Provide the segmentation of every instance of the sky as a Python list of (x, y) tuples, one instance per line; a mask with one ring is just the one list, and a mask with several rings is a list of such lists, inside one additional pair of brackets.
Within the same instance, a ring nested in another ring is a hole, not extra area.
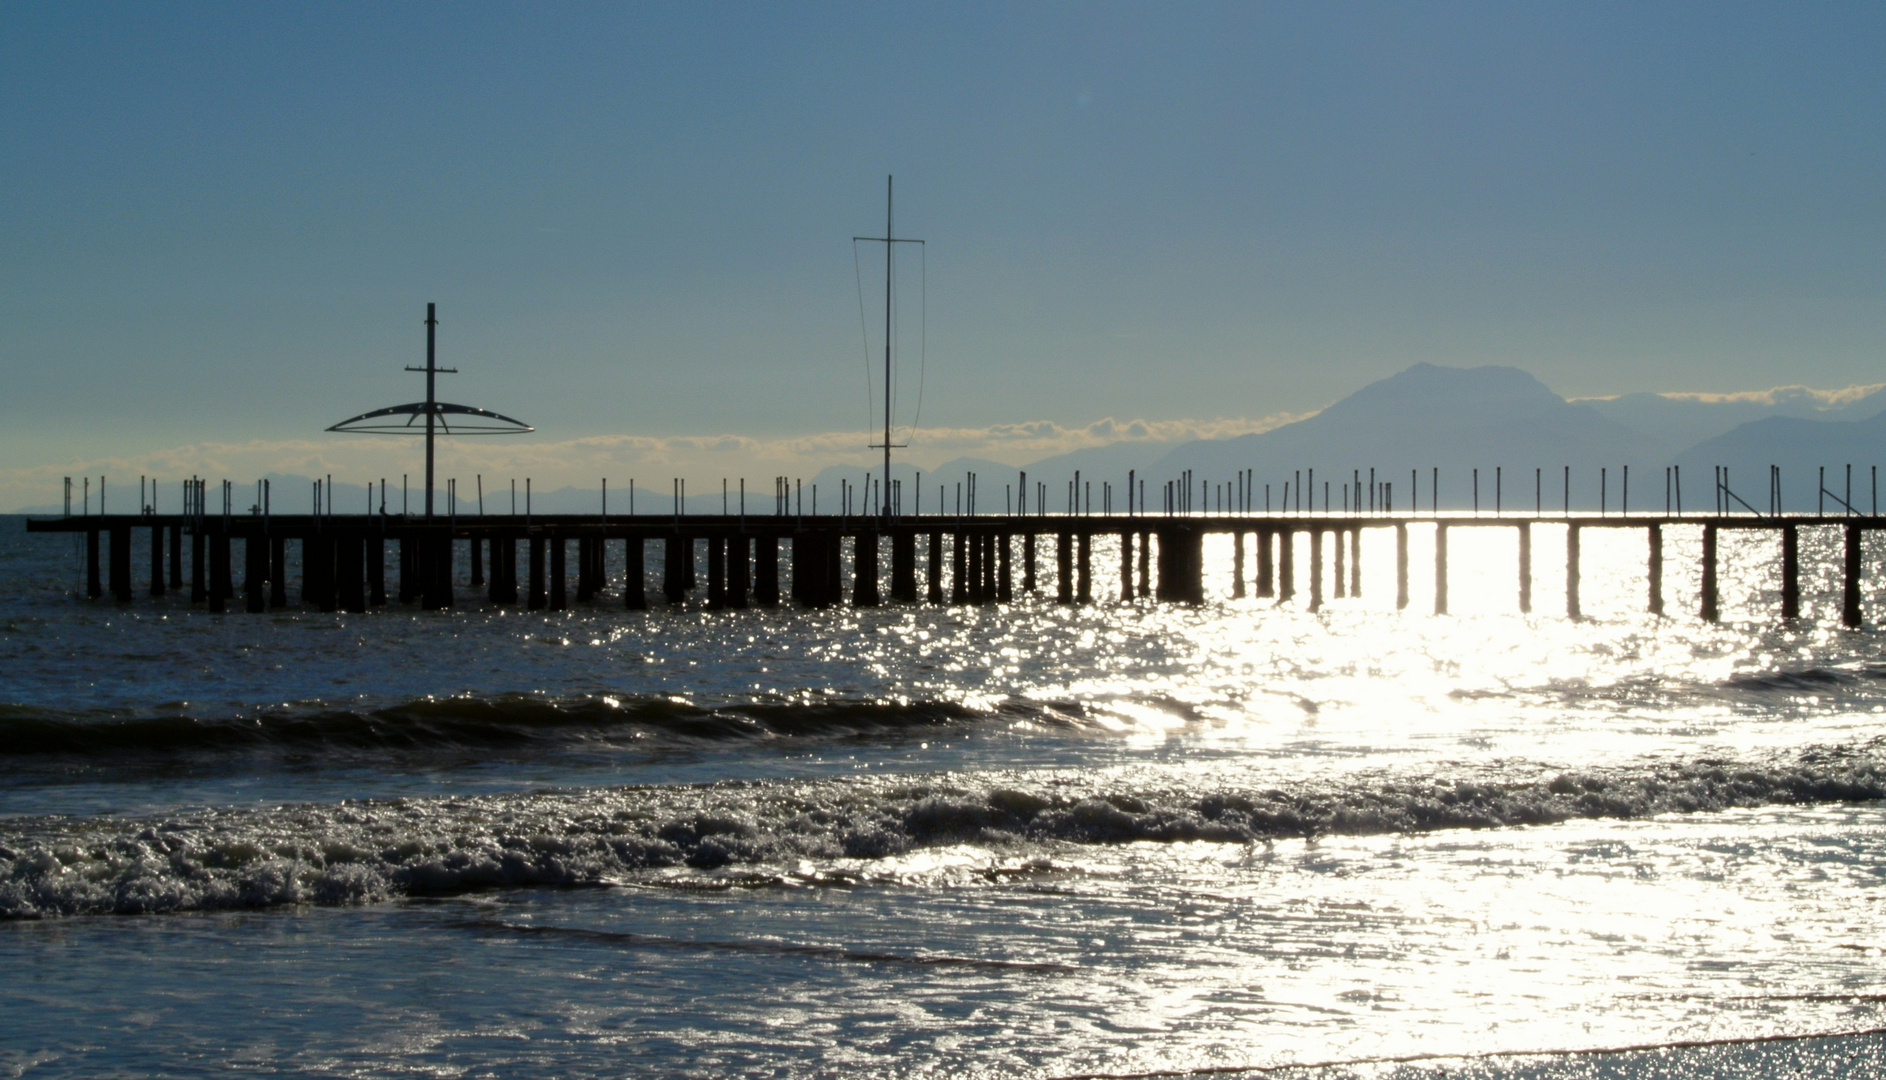
[(417, 460), (417, 442), (324, 434), (336, 420), (419, 396), (426, 302), (438, 303), (441, 397), (523, 418), (535, 434), (454, 444), (454, 467), (574, 483), (595, 475), (768, 476), (870, 457), (868, 429), (882, 422), (883, 249), (850, 238), (883, 235), (886, 175), (896, 174), (896, 233), (927, 241), (899, 251), (896, 421), (919, 464), (967, 453), (1014, 462), (1127, 435), (1171, 439), (1262, 430), (1416, 363), (1519, 365), (1567, 396), (1879, 383), (1886, 324), (1886, 8), (1864, 4), (380, 4), (6, 4), (0, 19), (0, 508), (55, 502), (62, 474), (393, 473)]

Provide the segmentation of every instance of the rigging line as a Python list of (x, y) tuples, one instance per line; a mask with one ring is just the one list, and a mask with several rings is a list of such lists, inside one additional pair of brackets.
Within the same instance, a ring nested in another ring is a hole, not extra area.
[(912, 441), (920, 423), (925, 377), (927, 369), (927, 245), (920, 244), (920, 357), (919, 392), (914, 416), (906, 437), (907, 442)]
[(862, 294), (862, 279), (857, 246), (858, 242), (855, 238), (853, 242), (854, 262), (854, 276), (857, 287), (866, 386), (867, 421), (866, 426), (867, 436), (872, 429), (872, 411), (873, 399), (871, 369), (871, 353)]

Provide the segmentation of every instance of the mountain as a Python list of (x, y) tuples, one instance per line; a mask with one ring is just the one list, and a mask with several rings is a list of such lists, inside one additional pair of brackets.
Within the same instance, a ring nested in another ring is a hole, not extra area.
[(1764, 392), (1720, 395), (1634, 393), (1606, 399), (1589, 399), (1581, 401), (1606, 416), (1636, 430), (1656, 433), (1663, 441), (1678, 447), (1689, 447), (1727, 433), (1740, 425), (1772, 417), (1789, 417), (1804, 420), (1863, 420), (1877, 413), (1886, 400), (1880, 393), (1886, 388), (1875, 384), (1836, 391), (1819, 391), (1800, 386), (1779, 387)]
[[(1431, 506), (1434, 471), (1438, 466), (1442, 505), (1463, 508), (1473, 501), (1472, 470), (1480, 469), (1480, 504), (1493, 506), (1496, 467), (1504, 468), (1504, 505), (1531, 505), (1535, 478), (1524, 475), (1541, 469), (1543, 502), (1562, 492), (1564, 466), (1572, 467), (1572, 505), (1597, 505), (1601, 468), (1609, 468), (1613, 494), (1620, 466), (1660, 467), (1673, 447), (1609, 418), (1588, 405), (1569, 403), (1523, 370), (1502, 366), (1454, 368), (1420, 364), (1371, 384), (1305, 420), (1259, 434), (1184, 444), (1172, 450), (1154, 467), (1159, 483), (1192, 469), (1194, 483), (1218, 484), (1233, 479), (1241, 469), (1253, 469), (1257, 505), (1267, 483), (1281, 506), (1283, 486), (1316, 469), (1330, 485), (1329, 503), (1341, 507), (1340, 486), (1358, 471), (1393, 484), (1394, 505), (1410, 507), (1408, 484), (1418, 483), (1418, 506)], [(1152, 483), (1147, 484), (1147, 503), (1159, 507)], [(1324, 487), (1319, 483), (1309, 493), (1321, 503)]]
[(1846, 497), (1847, 465), (1853, 466), (1852, 492), (1854, 509), (1870, 514), (1874, 506), (1874, 467), (1886, 460), (1886, 411), (1865, 419), (1849, 421), (1817, 420), (1775, 416), (1743, 424), (1727, 433), (1698, 444), (1678, 456), (1677, 463), (1685, 472), (1686, 505), (1711, 505), (1714, 467), (1726, 466), (1731, 491), (1763, 513), (1769, 509), (1769, 466), (1780, 468), (1781, 509), (1792, 512), (1839, 511), (1839, 504), (1831, 497), (1823, 503), (1818, 493), (1822, 468), (1826, 469), (1826, 488), (1836, 496)]

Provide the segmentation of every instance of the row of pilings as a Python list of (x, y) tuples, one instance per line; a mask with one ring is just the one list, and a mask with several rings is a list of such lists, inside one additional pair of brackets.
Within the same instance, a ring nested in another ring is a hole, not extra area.
[[(455, 560), (465, 551), (471, 583), (494, 605), (554, 610), (592, 601), (609, 591), (607, 547), (621, 545), (623, 573), (616, 587), (629, 610), (648, 607), (647, 550), (656, 544), (663, 567), (658, 591), (668, 603), (682, 603), (702, 590), (712, 610), (791, 602), (810, 607), (891, 603), (980, 604), (1041, 594), (1037, 561), (1051, 561), (1054, 600), (1077, 605), (1096, 600), (1095, 537), (1117, 539), (1118, 596), (1195, 604), (1204, 601), (1203, 538), (1209, 532), (1229, 533), (1233, 543), (1232, 598), (1246, 596), (1248, 567), (1255, 596), (1289, 602), (1297, 596), (1294, 535), (1309, 535), (1308, 607), (1321, 608), (1326, 584), (1335, 598), (1362, 595), (1361, 533), (1371, 527), (1394, 530), (1396, 607), (1410, 606), (1408, 519), (1140, 518), (1019, 517), (883, 522), (852, 518), (761, 524), (749, 519), (572, 520), (529, 523), (484, 519), (432, 522), (385, 516), (278, 518), (141, 515), (30, 520), (28, 531), (84, 534), (87, 596), (133, 599), (132, 531), (149, 531), (150, 594), (188, 587), (191, 600), (219, 612), (238, 602), (252, 613), (289, 605), (289, 544), (299, 557), (298, 603), (330, 611), (363, 611), (389, 602), (388, 547), (398, 556), (392, 596), (436, 610), (455, 604)], [(1664, 614), (1664, 526), (1677, 523), (1701, 526), (1699, 618), (1719, 619), (1719, 535), (1724, 529), (1776, 531), (1781, 543), (1781, 616), (1800, 616), (1801, 528), (1842, 528), (1842, 623), (1862, 623), (1863, 533), (1886, 527), (1886, 518), (1785, 519), (1750, 517), (1543, 520), (1565, 527), (1565, 614), (1581, 617), (1581, 534), (1592, 528), (1642, 530), (1646, 540), (1647, 611)], [(1533, 520), (1417, 519), (1434, 527), (1433, 611), (1448, 610), (1448, 534), (1455, 528), (1512, 528), (1518, 532), (1517, 597), (1521, 612), (1532, 611)], [(880, 579), (881, 550), (889, 545), (889, 580)]]

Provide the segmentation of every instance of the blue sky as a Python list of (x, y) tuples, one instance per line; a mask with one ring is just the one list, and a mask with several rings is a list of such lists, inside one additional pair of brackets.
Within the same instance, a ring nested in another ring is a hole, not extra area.
[(1080, 432), (1106, 417), (1210, 434), (1309, 411), (1410, 363), (1515, 363), (1567, 395), (1877, 383), (1886, 328), (1886, 10), (1874, 5), (1483, 4), (963, 5), (4, 5), (0, 14), (0, 505), (50, 500), (58, 472), (358, 465), (379, 446), (319, 434), (336, 419), (415, 394), (399, 367), (422, 359), (424, 303), (438, 301), (447, 398), (506, 410), (539, 426), (535, 441), (464, 450), (499, 471), (522, 453), (544, 469), (588, 446), (582, 468), (711, 469), (745, 453), (756, 478), (854, 455), (869, 420), (851, 236), (882, 229), (884, 174), (898, 174), (899, 229), (928, 240), (927, 291), (907, 263), (899, 423), (913, 419), (919, 296), (927, 299), (922, 460), (974, 448), (979, 430)]

